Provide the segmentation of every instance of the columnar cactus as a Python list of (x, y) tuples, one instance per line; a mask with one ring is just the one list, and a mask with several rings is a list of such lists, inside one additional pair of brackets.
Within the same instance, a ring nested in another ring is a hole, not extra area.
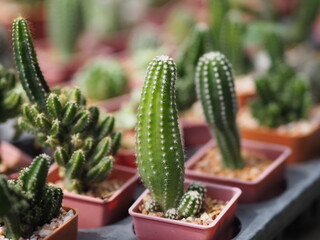
[(83, 29), (83, 19), (81, 5), (82, 0), (67, 0), (69, 1), (61, 0), (47, 0), (48, 24), (48, 34), (50, 38), (51, 42), (54, 46), (59, 52), (62, 60), (68, 60), (71, 56), (73, 54), (76, 43)]
[(51, 219), (58, 216), (61, 206), (63, 195), (62, 190), (58, 187), (46, 185), (46, 180), (48, 172), (50, 159), (47, 155), (40, 155), (34, 159), (30, 167), (22, 170), (18, 179), (19, 180), (7, 180), (4, 175), (0, 175), (0, 224), (4, 224), (6, 228), (5, 236), (9, 238), (19, 239), (21, 237), (26, 238), (31, 236), (35, 228), (51, 221)]
[(276, 67), (283, 62), (284, 62), (285, 56), (285, 48), (284, 43), (280, 35), (275, 32), (269, 31), (264, 34), (264, 45), (271, 61), (272, 65), (272, 67)]
[(22, 100), (21, 94), (15, 89), (16, 81), (15, 73), (13, 71), (4, 69), (0, 64), (0, 113), (1, 111), (0, 118), (0, 123), (5, 121), (18, 115), (20, 111), (20, 107)]
[[(138, 170), (141, 178), (145, 185), (149, 190), (153, 198), (158, 204), (160, 209), (164, 212), (166, 217), (171, 218), (179, 218), (184, 217), (188, 212), (192, 215), (197, 214), (200, 209), (193, 198), (189, 199), (190, 192), (184, 193), (184, 159), (183, 145), (180, 136), (178, 122), (176, 102), (175, 83), (177, 73), (175, 64), (172, 59), (167, 56), (158, 56), (149, 64), (143, 88), (137, 116), (136, 137), (136, 146)], [(179, 208), (181, 202), (184, 206)], [(182, 215), (178, 210), (181, 209)], [(185, 201), (180, 200), (186, 198)]]
[[(35, 134), (38, 142), (43, 146), (54, 150), (54, 159), (61, 168), (61, 175), (64, 179), (66, 188), (80, 193), (89, 189), (92, 184), (103, 181), (111, 171), (113, 163), (113, 156), (119, 147), (121, 137), (121, 133), (117, 132), (113, 132), (114, 119), (111, 115), (103, 116), (98, 108), (94, 106), (87, 107), (85, 98), (81, 93), (79, 89), (58, 89), (51, 92), (47, 86), (43, 78), (39, 67), (26, 21), (19, 17), (13, 24), (13, 35), (15, 58), (21, 81), (30, 101), (22, 106), (22, 115), (18, 121), (20, 127), (26, 131)], [(31, 74), (33, 69), (37, 69), (36, 74)], [(29, 69), (28, 73), (27, 78), (25, 71)]]
[(197, 63), (200, 57), (205, 53), (209, 51), (213, 50), (212, 45), (212, 37), (208, 27), (205, 23), (198, 23), (194, 28), (189, 36), (183, 44), (181, 49), (178, 54), (177, 61), (178, 77), (176, 85), (177, 91), (177, 104), (179, 111), (182, 111), (190, 108), (192, 104), (196, 101), (196, 94), (195, 90), (194, 77)]
[(244, 164), (241, 156), (240, 147), (240, 139), (238, 129), (236, 122), (236, 116), (238, 108), (234, 85), (233, 73), (231, 65), (226, 57), (222, 54), (218, 52), (210, 52), (203, 55), (198, 62), (196, 76), (196, 83), (198, 98), (200, 99), (205, 115), (207, 121), (216, 138), (219, 149), (221, 154), (224, 167), (233, 169), (242, 168)]

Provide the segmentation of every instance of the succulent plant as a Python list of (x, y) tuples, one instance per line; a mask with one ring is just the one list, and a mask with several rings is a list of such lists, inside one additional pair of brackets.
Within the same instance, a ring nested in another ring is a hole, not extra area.
[(251, 102), (250, 106), (253, 117), (258, 121), (261, 126), (271, 127), (275, 127), (302, 119), (307, 117), (311, 104), (311, 98), (307, 81), (297, 74), (294, 69), (286, 64), (282, 63), (277, 66), (272, 68), (266, 75), (256, 79), (255, 84), (257, 92), (257, 98)]
[(118, 96), (125, 93), (128, 83), (127, 77), (125, 71), (122, 66), (119, 62), (113, 59), (107, 58), (99, 58), (91, 61), (82, 68), (77, 74), (74, 80), (79, 83), (81, 91), (85, 94), (84, 95), (91, 99), (99, 100), (103, 100)]
[(184, 159), (183, 144), (180, 135), (177, 112), (175, 87), (175, 83), (177, 76), (177, 72), (175, 64), (172, 59), (167, 56), (158, 56), (149, 65), (147, 71), (137, 115), (136, 136), (136, 147), (138, 171), (144, 184), (149, 190), (151, 195), (167, 218), (182, 218), (189, 214), (194, 216), (199, 212), (201, 204), (193, 198), (193, 194), (188, 191), (184, 194)]
[(178, 110), (182, 111), (190, 108), (192, 104), (196, 101), (196, 94), (195, 90), (194, 77), (197, 63), (199, 59), (204, 53), (212, 50), (212, 38), (208, 26), (204, 23), (198, 23), (194, 28), (189, 36), (185, 41), (182, 46), (178, 54), (177, 59), (177, 64), (178, 78), (176, 83), (177, 93), (177, 102)]
[(271, 67), (277, 67), (278, 64), (280, 64), (285, 61), (285, 48), (284, 43), (280, 35), (274, 32), (266, 32), (264, 36), (264, 45), (267, 52), (271, 61)]
[(0, 64), (0, 113), (1, 111), (0, 119), (0, 123), (4, 122), (7, 120), (16, 116), (20, 113), (20, 106), (22, 101), (22, 97), (15, 87), (16, 85), (16, 78), (15, 74), (12, 70), (8, 70), (3, 67)]
[(19, 119), (18, 123), (22, 129), (31, 133), (35, 134), (37, 140), (42, 146), (53, 149), (54, 159), (60, 167), (62, 171), (60, 171), (67, 189), (76, 191), (80, 193), (88, 190), (92, 184), (103, 181), (111, 171), (113, 163), (113, 157), (119, 146), (121, 138), (121, 133), (117, 132), (113, 132), (114, 119), (111, 115), (104, 116), (96, 106), (87, 107), (85, 98), (77, 88), (50, 91), (43, 77), (39, 66), (37, 60), (34, 48), (26, 20), (22, 18), (19, 18), (14, 21), (13, 28), (13, 41), (16, 63), (19, 73), (21, 83), (30, 101), (22, 106), (22, 115)]
[(48, 18), (47, 25), (48, 33), (50, 40), (54, 47), (58, 50), (61, 60), (68, 60), (72, 55), (75, 49), (75, 46), (78, 39), (83, 30), (83, 19), (81, 5), (81, 0), (47, 0), (47, 10)]
[(231, 65), (226, 57), (222, 54), (218, 52), (210, 52), (203, 55), (198, 62), (196, 76), (196, 84), (197, 94), (202, 106), (207, 122), (216, 138), (218, 147), (221, 154), (224, 167), (233, 169), (242, 168), (244, 164), (241, 154), (240, 143), (240, 138), (238, 128), (236, 122), (236, 116), (238, 109), (237, 100), (235, 92), (233, 73)]
[(18, 180), (7, 180), (5, 176), (0, 175), (0, 224), (4, 224), (6, 228), (5, 236), (9, 238), (19, 239), (21, 237), (26, 238), (31, 236), (33, 232), (37, 227), (49, 222), (54, 218), (58, 216), (61, 206), (63, 195), (62, 190), (58, 187), (46, 185), (46, 181), (50, 162), (50, 158), (46, 155), (40, 155), (34, 159), (30, 167), (23, 169), (20, 173)]

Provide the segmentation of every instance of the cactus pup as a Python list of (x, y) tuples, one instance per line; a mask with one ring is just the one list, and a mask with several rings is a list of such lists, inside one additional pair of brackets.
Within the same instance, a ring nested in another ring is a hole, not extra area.
[(200, 99), (205, 115), (207, 122), (215, 136), (221, 154), (224, 167), (233, 169), (242, 168), (244, 164), (241, 154), (240, 143), (240, 138), (238, 128), (236, 122), (236, 116), (238, 108), (234, 84), (233, 74), (231, 65), (226, 57), (222, 54), (218, 52), (210, 52), (203, 55), (198, 62), (196, 74), (196, 87), (198, 98)]
[[(175, 82), (177, 77), (175, 62), (167, 56), (158, 56), (148, 66), (137, 115), (136, 136), (136, 147), (138, 171), (143, 182), (148, 189), (155, 202), (147, 204), (149, 209), (159, 209), (165, 213), (165, 217), (175, 219), (195, 215), (199, 212), (203, 199), (203, 195), (195, 191), (188, 191), (184, 194), (184, 162), (185, 158), (183, 150), (183, 144), (181, 140), (178, 123), (176, 100)], [(205, 191), (202, 185), (202, 191)]]
[(20, 237), (27, 238), (31, 236), (33, 232), (37, 227), (49, 222), (54, 218), (58, 216), (61, 207), (63, 195), (62, 190), (54, 186), (46, 185), (46, 181), (50, 162), (50, 158), (46, 155), (41, 155), (36, 157), (30, 166), (22, 170), (18, 179), (16, 180), (7, 180), (4, 175), (0, 175), (0, 224), (2, 224), (6, 227), (5, 236), (9, 238), (19, 239)]
[(37, 59), (29, 29), (26, 20), (22, 18), (19, 18), (14, 21), (13, 28), (13, 42), (16, 64), (19, 74), (20, 80), (30, 102), (26, 103), (22, 106), (22, 115), (18, 121), (19, 125), (22, 129), (35, 135), (38, 142), (42, 146), (53, 150), (54, 159), (60, 168), (60, 176), (63, 178), (65, 186), (69, 191), (75, 191), (79, 193), (88, 191), (93, 184), (104, 181), (111, 171), (114, 162), (113, 157), (119, 147), (121, 139), (121, 132), (113, 132), (114, 120), (113, 116), (109, 115), (103, 115), (96, 106), (87, 107), (85, 98), (81, 93), (79, 89), (57, 89), (51, 92), (42, 74)]

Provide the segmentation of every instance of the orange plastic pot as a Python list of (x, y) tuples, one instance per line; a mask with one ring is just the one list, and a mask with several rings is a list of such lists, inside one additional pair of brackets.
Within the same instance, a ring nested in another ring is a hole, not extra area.
[[(119, 220), (125, 216), (128, 208), (132, 202), (134, 193), (138, 180), (138, 176), (135, 169), (130, 168), (123, 166), (115, 165), (112, 172), (109, 177), (119, 179), (125, 181), (125, 182), (110, 198), (106, 200), (78, 194), (64, 192), (63, 204), (76, 208), (79, 212), (79, 228), (95, 228), (103, 226)], [(49, 171), (48, 178), (48, 182), (55, 182), (59, 180), (58, 167), (55, 163)]]

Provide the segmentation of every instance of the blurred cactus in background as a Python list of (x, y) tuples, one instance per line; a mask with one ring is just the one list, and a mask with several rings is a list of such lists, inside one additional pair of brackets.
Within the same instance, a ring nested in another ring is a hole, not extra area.
[(80, 86), (81, 91), (89, 98), (95, 100), (103, 100), (118, 96), (124, 94), (128, 87), (128, 80), (124, 69), (120, 63), (116, 60), (107, 58), (100, 58), (89, 61), (76, 75), (75, 80)]
[(311, 106), (311, 101), (310, 90), (306, 80), (297, 74), (293, 68), (283, 63), (277, 65), (270, 69), (269, 73), (255, 80), (255, 84), (257, 93), (257, 97), (251, 102), (250, 106), (253, 117), (258, 121), (261, 126), (271, 127), (276, 127), (303, 119), (307, 117)]
[(11, 67), (13, 63), (12, 52), (11, 54), (9, 40), (9, 36), (7, 32), (4, 28), (0, 27), (0, 65), (2, 65), (5, 67)]
[(51, 220), (59, 215), (63, 197), (62, 189), (52, 186), (46, 184), (47, 176), (50, 164), (50, 158), (46, 155), (40, 155), (34, 159), (30, 167), (23, 169), (20, 173), (18, 180), (8, 180), (2, 175), (0, 175), (0, 224), (6, 226), (5, 235), (6, 237), (12, 239), (20, 239), (20, 237), (27, 238), (31, 236), (36, 228), (50, 222)]

